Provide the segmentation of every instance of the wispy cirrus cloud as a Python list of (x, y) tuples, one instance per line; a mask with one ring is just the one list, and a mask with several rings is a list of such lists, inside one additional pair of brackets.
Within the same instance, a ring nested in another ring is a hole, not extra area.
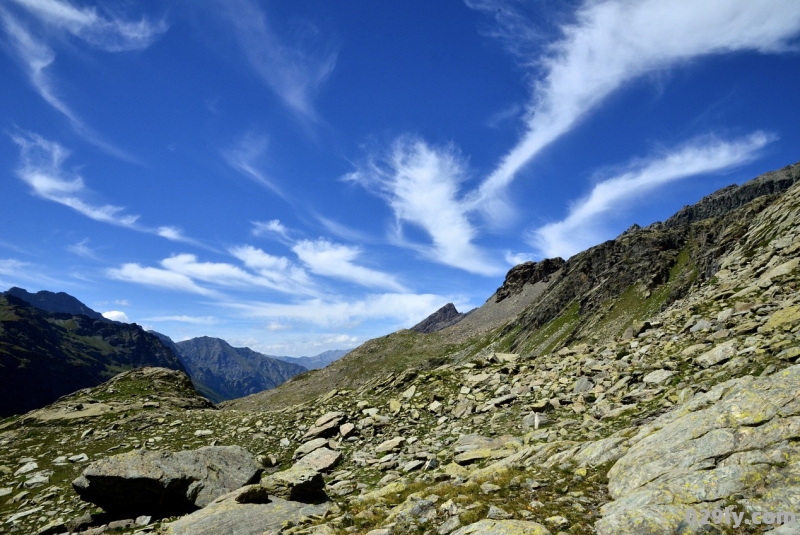
[(629, 203), (637, 201), (642, 195), (667, 184), (690, 177), (724, 170), (753, 161), (763, 147), (776, 138), (762, 132), (757, 132), (747, 137), (730, 141), (721, 140), (710, 136), (696, 139), (684, 145), (647, 159), (636, 160), (610, 177), (596, 184), (587, 196), (573, 204), (565, 220), (547, 224), (533, 231), (529, 237), (529, 242), (547, 257), (561, 256), (566, 258), (609, 237), (605, 222), (610, 213), (624, 211)]
[(92, 248), (88, 246), (89, 239), (85, 238), (79, 242), (71, 245), (67, 246), (67, 250), (72, 253), (78, 256), (91, 259), (97, 259), (97, 256), (95, 252)]
[[(575, 21), (560, 28), (563, 37), (548, 47), (543, 55), (536, 57), (524, 43), (532, 36), (525, 33), (518, 15), (499, 21), (498, 33), (514, 53), (543, 73), (534, 83), (522, 138), (501, 160), (495, 169), (470, 197), (470, 203), (492, 219), (502, 221), (510, 210), (503, 193), (520, 170), (546, 147), (568, 131), (620, 87), (648, 73), (672, 68), (698, 57), (743, 51), (774, 53), (786, 51), (800, 31), (800, 3), (794, 0), (709, 0), (699, 3), (693, 0), (607, 0), (603, 1), (585, 1), (575, 14)], [(470, 0), (468, 4), (480, 9), (493, 8), (514, 12), (515, 6), (502, 0)]]
[[(394, 212), (396, 224), (396, 240), (398, 244), (414, 248), (435, 261), (478, 274), (495, 275), (502, 272), (502, 268), (494, 263), (474, 242), (477, 232), (468, 218), (470, 210), (462, 198), (460, 187), (466, 176), (465, 165), (453, 148), (433, 148), (423, 141), (412, 137), (403, 137), (395, 141), (387, 154), (370, 155), (356, 171), (345, 176), (344, 180), (358, 183), (385, 199)], [(407, 223), (421, 228), (430, 236), (431, 244), (410, 243), (403, 238), (403, 226)]]
[[(37, 134), (24, 132), (18, 132), (10, 135), (11, 139), (20, 148), (20, 163), (16, 171), (17, 176), (31, 187), (32, 193), (36, 196), (69, 207), (81, 214), (94, 220), (160, 236), (171, 241), (189, 243), (203, 247), (204, 245), (184, 235), (181, 229), (171, 226), (152, 228), (138, 224), (140, 216), (125, 213), (126, 209), (120, 206), (99, 203), (92, 200), (95, 195), (86, 185), (83, 177), (76, 172), (66, 169), (65, 162), (70, 155), (70, 151), (55, 141), (48, 140)], [(88, 257), (94, 253), (86, 246), (85, 241), (68, 247), (71, 252)]]
[(302, 262), (315, 274), (347, 281), (366, 287), (382, 288), (400, 292), (407, 291), (405, 287), (392, 275), (356, 264), (355, 262), (361, 254), (361, 250), (357, 247), (334, 243), (324, 239), (314, 241), (308, 240), (301, 240), (294, 245), (292, 249)]
[(18, 177), (28, 184), (36, 196), (67, 206), (92, 219), (103, 222), (132, 228), (140, 216), (124, 214), (125, 208), (108, 204), (102, 205), (85, 200), (91, 194), (86, 187), (83, 178), (74, 172), (66, 171), (63, 167), (63, 163), (70, 153), (58, 143), (47, 140), (36, 134), (15, 134), (10, 137), (20, 147), (21, 164), (17, 171)]
[(6, 37), (7, 49), (25, 70), (33, 87), (47, 103), (67, 118), (76, 132), (87, 140), (109, 153), (126, 160), (135, 161), (130, 155), (106, 141), (83, 121), (76, 112), (60, 96), (53, 78), (49, 73), (49, 67), (55, 62), (57, 55), (52, 43), (69, 36), (84, 42), (93, 47), (110, 52), (120, 52), (147, 48), (168, 29), (165, 21), (151, 22), (144, 18), (137, 21), (128, 21), (115, 16), (97, 12), (96, 8), (76, 6), (64, 0), (11, 0), (0, 6), (0, 24)]
[(238, 43), (248, 62), (265, 84), (291, 109), (302, 116), (311, 119), (316, 119), (313, 103), (313, 99), (320, 86), (326, 81), (335, 67), (338, 53), (335, 47), (325, 40), (318, 29), (309, 23), (293, 29), (294, 42), (279, 34), (267, 15), (256, 2), (249, 0), (226, 0), (223, 4), (224, 12), (235, 30)]
[(223, 151), (223, 156), (228, 164), (233, 168), (248, 178), (272, 191), (285, 199), (285, 195), (275, 182), (262, 171), (260, 163), (263, 159), (265, 153), (268, 146), (268, 139), (264, 136), (252, 134), (245, 134), (233, 147)]

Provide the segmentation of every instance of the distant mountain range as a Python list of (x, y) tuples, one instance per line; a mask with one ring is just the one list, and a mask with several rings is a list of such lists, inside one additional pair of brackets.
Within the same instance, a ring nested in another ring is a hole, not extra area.
[[(155, 336), (146, 332), (138, 325), (113, 322), (82, 314), (51, 312), (38, 308), (10, 293), (0, 294), (0, 417), (22, 413), (47, 405), (62, 396), (84, 388), (98, 385), (123, 371), (146, 366), (157, 366), (180, 370), (184, 368), (174, 353)], [(54, 303), (70, 303), (65, 294), (46, 293), (52, 296), (59, 296), (57, 301), (44, 300), (44, 306), (55, 306)], [(71, 298), (86, 310), (93, 312), (75, 299)]]
[(286, 362), (300, 365), (310, 370), (323, 368), (329, 364), (337, 360), (347, 354), (352, 349), (336, 349), (326, 351), (315, 356), (294, 357), (280, 356), (274, 356), (273, 358)]
[(235, 348), (222, 339), (204, 336), (176, 343), (165, 335), (151, 331), (155, 335), (166, 345), (172, 349), (185, 367), (196, 389), (203, 395), (215, 403), (236, 398), (274, 388), (290, 378), (308, 370), (305, 367), (267, 356), (245, 347)]

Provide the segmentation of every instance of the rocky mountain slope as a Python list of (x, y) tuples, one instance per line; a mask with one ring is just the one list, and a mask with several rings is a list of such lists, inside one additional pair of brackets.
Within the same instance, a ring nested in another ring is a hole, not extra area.
[(234, 348), (222, 339), (207, 337), (200, 337), (175, 343), (166, 336), (155, 333), (175, 351), (199, 392), (215, 403), (257, 393), (277, 386), (290, 378), (308, 370), (298, 364), (288, 363), (262, 354), (247, 348)]
[(40, 291), (35, 293), (31, 293), (24, 289), (17, 287), (13, 287), (2, 294), (12, 296), (18, 298), (35, 307), (48, 312), (71, 314), (72, 315), (83, 315), (95, 320), (106, 321), (110, 321), (105, 318), (99, 313), (93, 310), (76, 298), (64, 292), (60, 292), (56, 293), (48, 291)]
[(95, 319), (82, 315), (46, 312), (10, 294), (0, 295), (0, 417), (23, 413), (44, 406), (62, 396), (80, 389), (97, 385), (121, 372), (135, 367), (158, 366), (179, 370), (184, 369), (174, 354), (157, 339), (134, 324), (124, 324)]
[[(797, 520), (774, 527), (770, 514), (798, 511), (800, 489), (800, 185), (770, 186), (767, 195), (738, 197), (725, 211), (712, 202), (685, 221), (635, 229), (551, 268), (528, 266), (506, 280), (507, 297), (492, 299), (457, 324), (429, 335), (406, 330), (365, 344), (327, 368), (304, 374), (271, 391), (213, 407), (193, 392), (186, 377), (166, 370), (131, 371), (95, 388), (76, 393), (43, 410), (0, 422), (0, 521), (8, 533), (123, 532), (315, 535), (434, 533), (438, 535), (752, 533), (792, 534), (800, 532)], [(145, 487), (191, 504), (184, 509), (161, 510), (146, 500), (129, 507), (104, 500), (105, 514), (94, 506), (87, 486), (112, 483), (119, 496)], [(224, 473), (244, 473), (210, 486), (202, 472), (210, 457), (226, 459)], [(691, 519), (699, 511), (729, 508), (728, 523), (704, 527)], [(247, 480), (254, 459), (263, 474)], [(778, 174), (797, 178), (799, 166)], [(242, 447), (249, 457), (220, 447)], [(152, 470), (156, 458), (170, 470)], [(168, 481), (186, 481), (174, 492)], [(719, 196), (727, 204), (733, 189)]]

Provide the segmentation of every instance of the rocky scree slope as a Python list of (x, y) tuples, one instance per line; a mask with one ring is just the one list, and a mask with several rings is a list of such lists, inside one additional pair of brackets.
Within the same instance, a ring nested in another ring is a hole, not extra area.
[[(463, 350), (423, 366), (374, 372), (362, 382), (270, 410), (254, 405), (247, 410), (215, 409), (193, 392), (187, 376), (165, 370), (138, 370), (65, 398), (47, 409), (0, 422), (0, 501), (0, 522), (9, 533), (119, 532), (280, 534), (299, 535), (436, 533), (442, 535), (513, 533), (585, 534), (760, 533), (772, 526), (700, 527), (685, 522), (687, 510), (731, 507), (750, 515), (781, 511), (798, 512), (800, 480), (800, 185), (778, 196), (757, 199), (737, 209), (752, 215), (740, 225), (718, 230), (715, 243), (730, 243), (714, 255), (715, 272), (709, 276), (692, 262), (689, 250), (679, 253), (662, 286), (635, 282), (597, 316), (598, 326), (612, 326), (580, 339), (580, 302), (576, 301), (524, 342), (539, 340), (536, 351), (512, 354), (508, 348), (527, 331), (499, 328), (471, 352)], [(97, 469), (96, 461), (121, 463), (118, 454), (192, 451), (238, 445), (251, 453), (264, 470), (261, 480), (220, 496), (190, 515), (163, 518), (147, 514), (126, 518), (112, 517), (77, 497), (70, 482)], [(537, 281), (540, 299), (567, 270), (565, 265), (546, 282)], [(775, 535), (797, 534), (800, 524), (777, 527)], [(617, 306), (647, 317), (614, 315)], [(736, 240), (725, 241), (725, 232), (735, 232)]]
[(174, 354), (155, 337), (134, 324), (126, 324), (93, 319), (89, 316), (46, 312), (12, 295), (0, 295), (0, 388), (0, 416), (18, 414), (47, 405), (62, 396), (83, 388), (100, 384), (122, 371), (138, 367), (157, 366), (180, 370), (184, 369)]
[(778, 199), (800, 176), (800, 163), (766, 174), (739, 186), (731, 186), (701, 200), (696, 207), (686, 207), (666, 223), (657, 223), (645, 228), (634, 226), (619, 237), (582, 252), (565, 261), (560, 258), (522, 264), (510, 270), (503, 285), (484, 304), (456, 323), (442, 330), (426, 334), (405, 330), (367, 342), (327, 368), (298, 376), (281, 388), (235, 400), (226, 406), (239, 409), (275, 408), (293, 404), (328, 391), (331, 387), (352, 388), (387, 370), (401, 371), (409, 367), (434, 367), (441, 363), (468, 359), (487, 349), (537, 355), (548, 353), (566, 344), (597, 341), (620, 335), (634, 322), (645, 320), (687, 294), (692, 286), (709, 280), (719, 268), (720, 259), (734, 248), (754, 218)]

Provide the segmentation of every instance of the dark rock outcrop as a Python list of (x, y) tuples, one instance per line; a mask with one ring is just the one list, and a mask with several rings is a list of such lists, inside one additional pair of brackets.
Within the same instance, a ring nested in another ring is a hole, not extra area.
[(718, 217), (744, 205), (759, 197), (781, 193), (793, 185), (800, 177), (800, 162), (763, 175), (740, 186), (732, 185), (721, 189), (703, 198), (694, 205), (685, 206), (662, 224), (666, 228), (676, 227), (711, 218)]
[(76, 298), (66, 293), (62, 292), (55, 293), (48, 291), (40, 291), (36, 293), (31, 293), (22, 288), (16, 287), (12, 287), (3, 294), (10, 295), (20, 299), (37, 308), (44, 311), (56, 313), (61, 313), (73, 315), (83, 315), (96, 320), (105, 321), (112, 321), (105, 318), (99, 313), (90, 308)]
[(563, 267), (565, 262), (561, 257), (550, 259), (545, 259), (539, 262), (525, 262), (514, 267), (507, 274), (504, 283), (496, 292), (496, 302), (500, 302), (511, 295), (520, 293), (526, 284), (534, 284), (540, 281), (548, 281), (550, 275), (554, 273)]
[(169, 516), (183, 514), (204, 507), (217, 498), (250, 483), (260, 475), (260, 470), (253, 456), (240, 446), (203, 447), (195, 451), (167, 452), (136, 450), (91, 463), (71, 485), (83, 500), (91, 502), (112, 513), (130, 517), (142, 515)]
[(459, 313), (452, 303), (449, 303), (444, 306), (410, 329), (420, 333), (430, 333), (438, 331), (455, 324), (462, 320), (469, 313)]

